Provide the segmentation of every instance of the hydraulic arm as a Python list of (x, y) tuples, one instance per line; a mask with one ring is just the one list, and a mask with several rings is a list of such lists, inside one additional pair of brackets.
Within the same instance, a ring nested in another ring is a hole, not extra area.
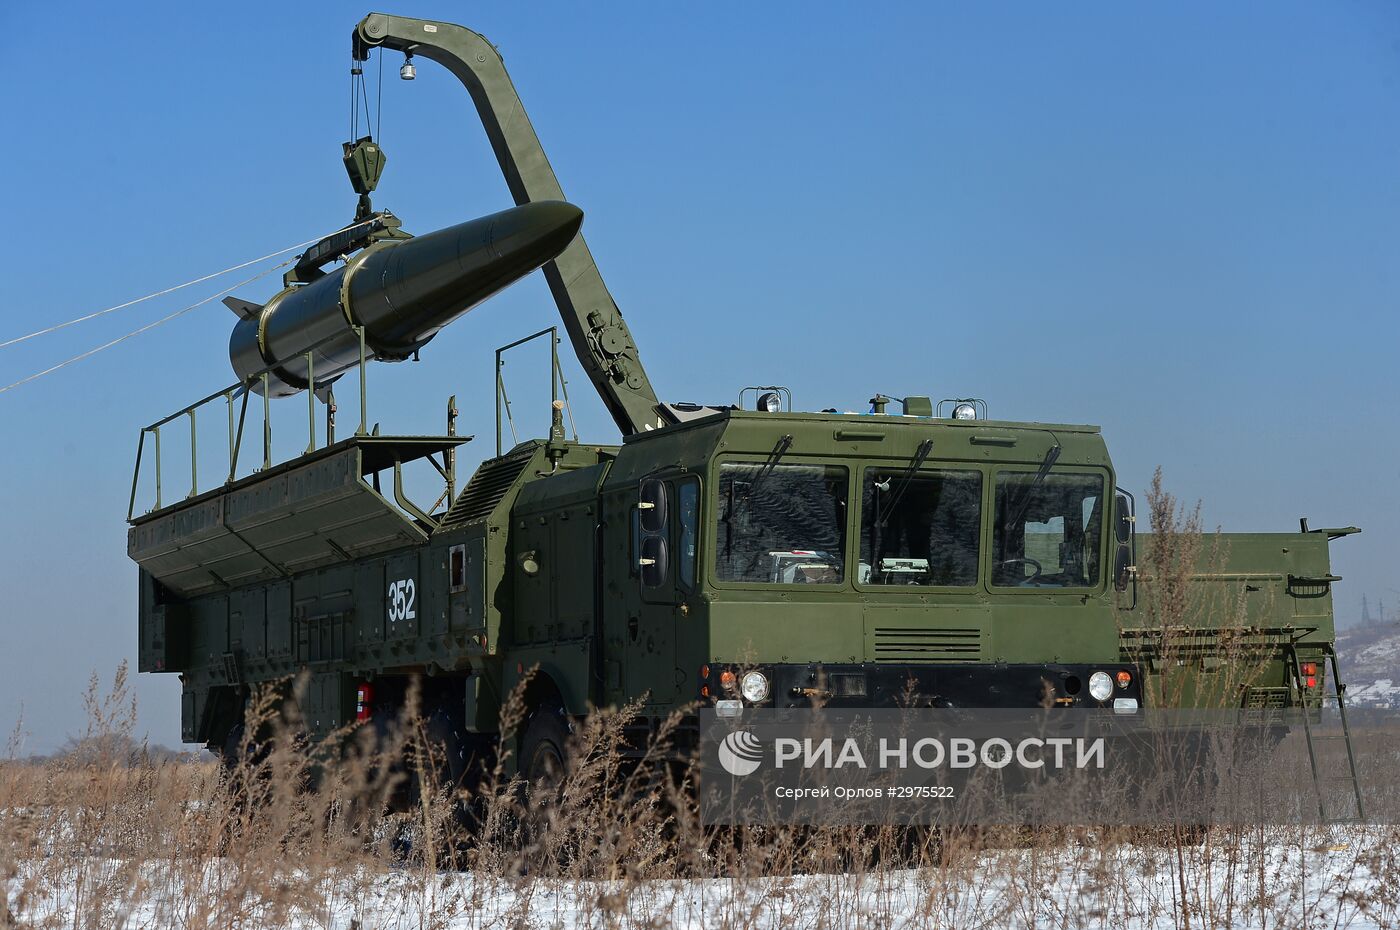
[[(458, 25), (372, 13), (358, 24), (353, 36), (355, 57), (364, 60), (374, 46), (434, 60), (449, 69), (469, 91), (516, 205), (566, 199), (496, 49), (483, 36)], [(657, 427), (662, 422), (657, 400), (627, 326), (608, 289), (581, 234), (555, 258), (542, 267), (578, 359), (624, 436)]]

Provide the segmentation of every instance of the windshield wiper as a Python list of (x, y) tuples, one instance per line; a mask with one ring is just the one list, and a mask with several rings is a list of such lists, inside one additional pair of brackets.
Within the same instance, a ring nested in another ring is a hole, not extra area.
[(915, 474), (930, 455), (934, 444), (932, 438), (922, 441), (905, 472), (901, 477), (895, 496), (885, 508), (877, 509), (877, 522), (882, 523), (895, 508), (902, 498)]
[(1060, 456), (1061, 447), (1056, 439), (1055, 445), (1048, 450), (1042, 462), (1038, 471), (1025, 491), (1014, 512), (1002, 524), (1003, 536), (1013, 527), (1019, 524), (1024, 518), (1030, 506), (1035, 493), (1043, 482)]
[(880, 494), (889, 490), (889, 480), (882, 485), (879, 481), (874, 482), (875, 521), (872, 530), (872, 553), (871, 578), (876, 579), (882, 575), (882, 529), (889, 516), (893, 513), (916, 473), (930, 455), (934, 444), (930, 437), (922, 441), (905, 472), (901, 477), (896, 493), (887, 506), (881, 506)]
[(793, 435), (785, 434), (777, 442), (750, 485), (746, 496), (751, 498), (760, 486), (771, 474), (793, 443)]

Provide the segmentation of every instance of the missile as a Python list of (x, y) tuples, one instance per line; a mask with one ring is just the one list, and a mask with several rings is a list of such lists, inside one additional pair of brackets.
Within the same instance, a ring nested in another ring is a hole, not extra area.
[(308, 388), (307, 353), (317, 391), (360, 363), (360, 337), (355, 327), (363, 327), (365, 359), (402, 360), (414, 355), (441, 329), (483, 301), (558, 256), (576, 236), (584, 216), (579, 208), (563, 201), (541, 201), (526, 204), (420, 236), (372, 243), (333, 271), (304, 284), (290, 286), (262, 305), (232, 297), (224, 300), (240, 317), (230, 337), (229, 356), (237, 377), (261, 394), (264, 386), (258, 373), (268, 368), (267, 392), (271, 397), (288, 396)]

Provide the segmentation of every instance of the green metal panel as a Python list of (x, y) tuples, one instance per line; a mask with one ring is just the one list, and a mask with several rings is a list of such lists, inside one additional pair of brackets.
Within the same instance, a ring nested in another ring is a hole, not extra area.
[[(1152, 601), (1155, 588), (1150, 577), (1143, 577), (1141, 602), (1136, 610), (1123, 613), (1123, 655), (1143, 664), (1154, 691), (1170, 702), (1191, 705), (1267, 704), (1290, 689), (1287, 650), (1296, 646), (1301, 651), (1314, 650), (1318, 655), (1335, 640), (1331, 593), (1329, 541), (1325, 531), (1312, 532), (1207, 534), (1190, 574), (1191, 580), (1183, 608), (1165, 633), (1152, 625), (1161, 622)], [(1140, 571), (1150, 574), (1156, 538), (1147, 533), (1138, 537)]]
[[(1283, 631), (1303, 642), (1331, 642), (1334, 638), (1329, 541), (1324, 532), (1301, 533), (1207, 533), (1191, 574), (1193, 585), (1186, 615), (1187, 625), (1206, 631), (1230, 628)], [(1138, 536), (1140, 570), (1149, 572), (1155, 540), (1152, 533)], [(1146, 600), (1140, 609), (1124, 614), (1125, 627), (1131, 631), (1150, 621), (1150, 600)], [(1151, 598), (1151, 585), (1143, 585), (1143, 598)]]
[(267, 590), (263, 585), (232, 592), (230, 596), (230, 650), (251, 658), (262, 658), (266, 656), (266, 606)]
[(356, 640), (362, 651), (377, 647), (385, 641), (387, 620), (383, 597), (387, 590), (385, 559), (374, 559), (360, 562), (355, 566), (354, 587), (355, 594)]
[(354, 711), (353, 691), (354, 685), (350, 677), (338, 671), (319, 671), (308, 676), (298, 701), (307, 730), (314, 737), (322, 737), (352, 722)]
[(417, 639), (421, 628), (423, 579), (418, 551), (414, 550), (393, 555), (386, 560), (385, 579), (378, 611), (386, 618), (385, 639), (390, 642)]
[(366, 473), (439, 451), (460, 441), (452, 438), (392, 437), (355, 437), (136, 520), (129, 532), (128, 554), (169, 588), (186, 597), (252, 582), (273, 580), (354, 557), (425, 543), (427, 534), (362, 479)]
[(292, 648), (292, 599), (291, 584), (285, 581), (273, 584), (267, 590), (266, 626), (267, 656), (271, 658), (290, 656)]
[(591, 697), (589, 691), (592, 639), (575, 639), (527, 646), (512, 650), (506, 665), (501, 693), (508, 694), (518, 685), (524, 673), (537, 666), (539, 674), (545, 676), (557, 686), (567, 712), (571, 714), (583, 714), (589, 712)]

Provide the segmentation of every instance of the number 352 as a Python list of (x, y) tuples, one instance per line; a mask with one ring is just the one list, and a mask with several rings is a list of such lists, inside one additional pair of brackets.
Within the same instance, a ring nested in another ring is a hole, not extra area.
[(416, 596), (416, 586), (414, 580), (410, 578), (391, 582), (388, 586), (387, 608), (387, 618), (391, 622), (416, 618), (415, 602)]

